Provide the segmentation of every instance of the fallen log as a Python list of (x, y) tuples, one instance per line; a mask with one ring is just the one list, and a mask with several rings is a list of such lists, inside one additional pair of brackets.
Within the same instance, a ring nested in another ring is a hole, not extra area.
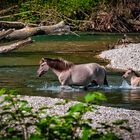
[(21, 22), (16, 22), (4, 21), (0, 21), (0, 28), (3, 29), (11, 29), (12, 28), (17, 29), (21, 29), (27, 26), (25, 25), (27, 24), (25, 24)]
[(31, 38), (27, 38), (27, 39), (20, 41), (17, 42), (9, 45), (3, 46), (0, 47), (0, 54), (10, 52), (14, 50), (22, 47), (28, 44), (32, 43), (32, 39)]
[(11, 40), (20, 39), (24, 39), (34, 35), (50, 34), (53, 33), (60, 31), (62, 28), (62, 31), (64, 27), (65, 29), (65, 25), (63, 21), (59, 22), (58, 24), (54, 25), (47, 26), (31, 27), (26, 26), (26, 27), (22, 29), (16, 30), (7, 36), (6, 35), (6, 39)]
[(6, 30), (2, 31), (0, 31), (0, 40), (1, 40), (7, 36), (7, 35), (12, 33), (14, 30), (15, 29), (10, 29), (8, 30), (4, 31)]

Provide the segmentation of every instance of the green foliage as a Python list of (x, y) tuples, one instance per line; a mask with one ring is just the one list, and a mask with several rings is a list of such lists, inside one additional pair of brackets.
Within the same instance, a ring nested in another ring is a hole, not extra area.
[(0, 96), (6, 93), (6, 88), (5, 90), (4, 88), (0, 90)]
[(97, 104), (101, 101), (105, 101), (106, 99), (106, 98), (102, 93), (98, 92), (92, 92), (88, 93), (85, 97), (86, 104), (87, 103), (92, 103), (93, 102)]
[[(119, 0), (1, 0), (0, 11), (1, 9), (4, 9), (4, 11), (8, 11), (9, 8), (11, 8), (12, 10), (9, 11), (9, 12), (4, 12), (4, 15), (2, 14), (3, 17), (1, 17), (2, 20), (21, 21), (26, 23), (36, 23), (42, 25), (54, 24), (62, 20), (66, 23), (71, 26), (72, 29), (72, 28), (77, 30), (86, 31), (90, 29), (90, 30), (93, 30), (93, 29), (98, 31), (109, 31), (110, 32), (128, 32), (130, 30), (131, 31), (132, 29), (124, 29), (126, 25), (124, 25), (122, 26), (121, 22), (125, 24), (126, 21), (121, 20), (122, 16), (129, 20), (129, 18), (136, 18), (132, 15), (132, 8), (129, 8), (133, 6), (133, 3), (130, 2), (129, 0), (128, 4), (124, 0), (123, 1), (119, 1)], [(136, 3), (136, 8), (138, 4), (137, 3), (140, 3), (138, 1), (134, 1), (134, 3)], [(18, 7), (13, 9), (11, 7), (18, 5)], [(120, 17), (120, 19), (116, 19), (115, 17), (117, 16)], [(135, 29), (135, 26), (134, 29), (132, 30), (137, 31), (137, 29)], [(126, 27), (126, 28), (128, 28), (128, 27)], [(117, 27), (116, 27), (117, 24)]]
[(128, 120), (117, 120), (112, 123), (116, 125), (121, 125), (125, 123), (128, 123)]
[(85, 108), (84, 104), (80, 103), (78, 103), (74, 106), (73, 106), (69, 109), (69, 113), (79, 112), (83, 113), (81, 112), (85, 112)]
[[(3, 1), (3, 6), (4, 4), (6, 9), (7, 5), (9, 5), (13, 4), (13, 5), (17, 4), (19, 8), (17, 9), (16, 13), (17, 15), (13, 17), (13, 20), (19, 20), (30, 23), (39, 23), (43, 20), (48, 20), (48, 22), (58, 22), (57, 19), (60, 21), (61, 20), (67, 20), (66, 16), (67, 17), (73, 19), (78, 19), (78, 20), (82, 19), (82, 20), (86, 18), (92, 11), (93, 8), (100, 3), (102, 3), (107, 0), (104, 0), (64, 0), (25, 0), (27, 1), (19, 0), (11, 1), (5, 0), (7, 1)], [(60, 18), (62, 19), (59, 19)]]
[[(93, 93), (89, 93), (85, 98), (85, 99), (88, 104), (78, 103), (70, 107), (66, 114), (63, 116), (53, 115), (46, 114), (46, 110), (50, 109), (54, 109), (52, 108), (45, 107), (41, 107), (38, 111), (34, 111), (32, 107), (29, 106), (28, 102), (22, 99), (15, 90), (11, 90), (1, 89), (0, 92), (1, 97), (0, 98), (0, 103), (1, 107), (0, 114), (0, 139), (7, 139), (18, 140), (22, 138), (22, 139), (27, 140), (40, 140), (49, 139), (47, 140), (56, 139), (69, 140), (73, 139), (86, 140), (90, 139), (101, 140), (117, 140), (119, 139), (112, 131), (113, 126), (106, 123), (101, 123), (101, 127), (97, 128), (93, 129), (91, 125), (92, 121), (91, 119), (87, 120), (82, 119), (83, 115), (88, 111), (93, 111), (94, 107), (89, 103), (92, 103), (92, 100), (100, 100), (98, 99), (104, 100), (105, 98), (102, 94), (97, 92)], [(123, 123), (127, 123), (127, 121), (125, 120), (120, 120), (112, 123), (118, 126), (120, 125), (121, 129), (124, 129), (128, 131), (130, 130), (123, 126)], [(31, 127), (34, 127), (34, 133), (29, 133), (28, 129)], [(101, 131), (101, 128), (104, 130), (105, 131)], [(66, 101), (65, 104), (67, 103)]]
[[(29, 106), (27, 101), (20, 99), (20, 97), (17, 92), (18, 91), (12, 90), (1, 89), (0, 92), (1, 98), (2, 99), (0, 103), (1, 104), (0, 119), (1, 120), (0, 127), (0, 135), (1, 135), (5, 136), (2, 138), (18, 139), (22, 137), (23, 139), (27, 139), (25, 138), (28, 137), (28, 130), (27, 132), (28, 127), (32, 126), (32, 123), (30, 123), (30, 120), (34, 121), (34, 116), (36, 116), (32, 111), (32, 107)], [(28, 118), (28, 121), (25, 120)], [(16, 136), (14, 135), (17, 134)]]
[(81, 13), (82, 15), (82, 12), (88, 13), (92, 8), (93, 6), (94, 8), (95, 4), (96, 6), (99, 1), (89, 0), (64, 0), (66, 1), (62, 0), (59, 0), (58, 6), (58, 10), (63, 14), (69, 17), (72, 17), (77, 15)]
[(128, 122), (128, 120), (124, 119), (126, 120), (117, 120), (113, 122), (112, 123), (112, 124), (117, 125), (122, 129), (124, 129), (130, 132), (132, 132), (132, 129), (129, 127), (124, 126), (124, 124), (127, 124)]

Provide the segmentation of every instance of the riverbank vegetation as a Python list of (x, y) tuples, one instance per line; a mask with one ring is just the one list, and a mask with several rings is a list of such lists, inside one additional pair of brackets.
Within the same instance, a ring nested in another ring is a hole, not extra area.
[(72, 30), (89, 31), (98, 31), (119, 32), (135, 32), (140, 31), (140, 1), (138, 0), (103, 0), (64, 0), (66, 1), (60, 0), (25, 0), (27, 1), (21, 0), (15, 0), (13, 1), (3, 0), (1, 1), (0, 10), (0, 20), (20, 21), (26, 23), (45, 25), (55, 24), (62, 20), (66, 22), (66, 24), (70, 26)]
[(0, 93), (1, 97), (0, 100), (1, 107), (0, 112), (0, 120), (1, 118), (0, 127), (0, 139), (7, 140), (7, 139), (14, 140), (21, 140), (19, 139), (28, 140), (33, 140), (37, 139), (40, 140), (49, 139), (47, 140), (56, 139), (69, 140), (73, 139), (84, 140), (92, 139), (103, 140), (117, 140), (121, 139), (121, 137), (116, 135), (113, 131), (116, 128), (118, 132), (118, 128), (119, 128), (126, 131), (131, 132), (131, 128), (125, 126), (128, 122), (128, 120), (117, 120), (112, 122), (111, 124), (109, 123), (98, 122), (100, 127), (95, 126), (95, 128), (92, 128), (91, 124), (92, 124), (94, 120), (90, 119), (87, 120), (83, 119), (83, 115), (87, 112), (91, 111), (96, 110), (96, 106), (93, 106), (92, 103), (99, 103), (99, 101), (102, 101), (106, 99), (104, 95), (98, 92), (90, 93), (85, 97), (86, 104), (81, 103), (77, 103), (72, 106), (66, 111), (65, 115), (59, 116), (60, 115), (51, 114), (49, 110), (54, 109), (55, 107), (61, 105), (59, 106), (65, 105), (69, 102), (66, 101), (62, 102), (62, 101), (56, 104), (52, 107), (46, 106), (42, 106), (37, 109), (39, 110), (35, 110), (33, 106), (30, 106), (28, 102), (26, 100), (22, 99), (22, 96), (18, 95), (17, 91), (13, 90), (0, 89)]

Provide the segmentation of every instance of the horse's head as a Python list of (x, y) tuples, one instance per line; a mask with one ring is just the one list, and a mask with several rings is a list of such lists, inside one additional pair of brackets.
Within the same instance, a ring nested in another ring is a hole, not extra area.
[(37, 73), (39, 77), (40, 77), (48, 71), (49, 67), (47, 64), (47, 62), (43, 57), (40, 61), (39, 65), (40, 64), (39, 70), (38, 68)]
[(136, 76), (136, 75), (135, 71), (129, 68), (122, 77), (127, 80), (130, 80), (132, 76)]

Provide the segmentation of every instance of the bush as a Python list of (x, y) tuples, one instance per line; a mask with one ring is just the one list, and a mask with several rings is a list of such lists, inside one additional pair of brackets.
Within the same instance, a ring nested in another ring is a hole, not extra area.
[[(30, 0), (32, 1), (27, 0), (26, 2), (20, 2), (19, 7), (19, 13), (21, 13), (21, 15), (18, 15), (17, 18), (23, 20), (27, 22), (41, 22), (41, 20), (46, 19), (50, 19), (54, 17), (56, 13), (57, 17), (61, 17), (61, 21), (62, 20), (66, 19), (67, 21), (66, 17), (73, 19), (83, 20), (86, 16), (87, 18), (89, 14), (90, 14), (95, 6), (102, 2), (104, 2), (104, 0), (100, 1), (101, 0)], [(54, 20), (56, 19), (51, 19)], [(52, 12), (49, 12), (50, 11)]]

